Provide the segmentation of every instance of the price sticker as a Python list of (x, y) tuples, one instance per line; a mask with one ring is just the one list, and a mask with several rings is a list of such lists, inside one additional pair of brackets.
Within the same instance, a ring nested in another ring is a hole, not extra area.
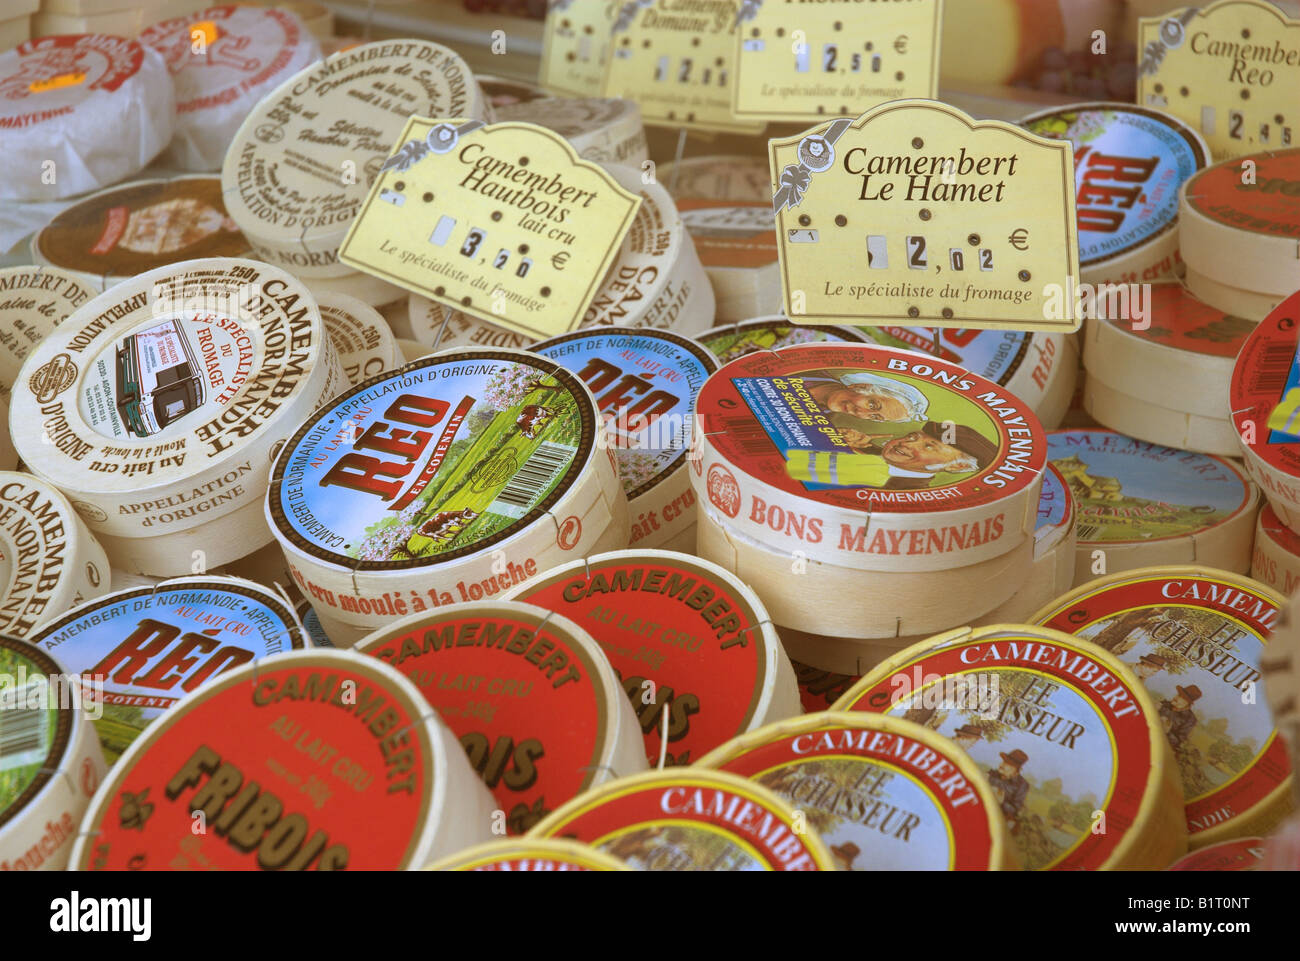
[(705, 130), (721, 130), (748, 133), (762, 132), (763, 121), (741, 121), (732, 114), (732, 106), (740, 0), (696, 0), (689, 5), (673, 0), (633, 0), (623, 3), (611, 31), (611, 49), (604, 82), (604, 96), (637, 100), (645, 123)]
[(641, 199), (621, 187), (610, 174), (596, 164), (580, 159), (562, 136), (532, 123), (510, 122), (486, 125), (479, 121), (435, 120), (412, 116), (375, 181), (340, 250), (340, 261), (455, 309), (535, 339), (554, 336), (577, 328), (632, 224)]
[(551, 0), (545, 19), (539, 83), (550, 92), (573, 97), (593, 97), (601, 95), (611, 32), (621, 3), (613, 0)]
[(878, 106), (855, 120), (837, 119), (792, 137), (768, 141), (786, 315), (799, 324), (885, 325), (903, 321), (915, 326), (1074, 331), (1081, 322), (1072, 144), (1038, 136), (1001, 121), (976, 121), (956, 108), (932, 100), (905, 100)]
[(1143, 18), (1139, 27), (1137, 102), (1180, 118), (1199, 131), (1209, 145), (1214, 160), (1300, 145), (1300, 21), (1286, 17), (1277, 7), (1262, 0), (1220, 0), (1203, 8), (1187, 7), (1158, 18)]
[(737, 65), (732, 108), (736, 118), (797, 121), (815, 121), (830, 113), (856, 117), (868, 108), (890, 100), (937, 97), (943, 0), (916, 0), (906, 3), (876, 3), (847, 11), (839, 4), (793, 6), (776, 0), (744, 0), (739, 16)]

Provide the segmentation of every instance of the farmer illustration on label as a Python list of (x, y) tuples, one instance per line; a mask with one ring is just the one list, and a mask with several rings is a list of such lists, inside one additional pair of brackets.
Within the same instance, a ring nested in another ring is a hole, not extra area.
[[(925, 422), (929, 403), (923, 393), (913, 386), (866, 371), (847, 371), (815, 370), (798, 375), (804, 386), (822, 408), (837, 413), (847, 414), (865, 421), (878, 423)], [(886, 436), (895, 432), (885, 431)]]
[(1029, 758), (1021, 749), (1013, 749), (1010, 753), (1000, 752), (1002, 762), (996, 770), (988, 769), (987, 775), (1009, 826), (1014, 830), (1018, 823), (1022, 809), (1029, 791), (1029, 783), (1020, 773)]
[(1202, 692), (1197, 685), (1182, 686), (1176, 685), (1177, 694), (1172, 698), (1162, 700), (1159, 709), (1159, 714), (1170, 744), (1177, 751), (1185, 745), (1190, 734), (1197, 724), (1197, 720), (1190, 706), (1202, 697)]
[(968, 723), (954, 730), (950, 736), (956, 744), (968, 753), (983, 738), (983, 732), (977, 727)]
[(1165, 658), (1155, 654), (1143, 654), (1138, 662), (1132, 666), (1140, 680), (1146, 681), (1166, 668), (1167, 662)]

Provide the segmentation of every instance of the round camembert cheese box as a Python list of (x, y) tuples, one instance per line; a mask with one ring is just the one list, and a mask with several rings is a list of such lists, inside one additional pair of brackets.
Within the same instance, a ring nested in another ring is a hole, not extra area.
[(1262, 870), (1267, 844), (1266, 838), (1246, 837), (1221, 842), (1194, 851), (1167, 867), (1168, 871), (1249, 871)]
[(495, 797), (510, 834), (523, 834), (562, 803), (607, 780), (647, 769), (640, 727), (613, 669), (592, 636), (567, 618), (531, 604), (485, 600), (409, 616), (362, 639), (353, 649), (386, 662), (411, 680), (459, 739), (472, 767)]
[(87, 301), (94, 292), (78, 276), (58, 268), (39, 266), (0, 268), (0, 401), (7, 401), (22, 365), (29, 353), (42, 341), (70, 314)]
[(823, 841), (789, 803), (770, 790), (736, 775), (695, 767), (648, 772), (614, 781), (570, 801), (532, 830), (530, 837), (572, 839), (596, 848), (640, 871), (799, 871), (838, 870), (837, 863)]
[(644, 737), (644, 751), (651, 765), (686, 765), (736, 735), (801, 712), (794, 672), (760, 600), (745, 584), (711, 562), (670, 551), (630, 550), (587, 557), (545, 573), (514, 591), (512, 597), (555, 611), (590, 633), (603, 649), (635, 711)]
[(1177, 772), (1152, 699), (1127, 667), (1093, 644), (1050, 629), (1014, 625), (953, 630), (917, 644), (874, 668), (835, 705), (834, 710), (881, 713), (911, 721), (948, 738), (974, 761), (992, 789), (1023, 868), (1031, 870), (1161, 869), (1186, 851), (1187, 831), (1180, 809), (1182, 798)]
[(918, 724), (885, 715), (855, 712), (811, 714), (765, 727), (723, 745), (699, 761), (698, 766), (740, 775), (776, 792), (803, 814), (845, 870), (996, 870), (1016, 867), (1016, 858), (1001, 807), (978, 766), (957, 744)]
[(457, 853), (430, 866), (430, 871), (631, 871), (631, 867), (591, 846), (559, 839), (512, 838), (487, 843)]
[(403, 366), (406, 362), (395, 337), (381, 314), (360, 300), (337, 293), (317, 293), (319, 309), (348, 383), (353, 386), (378, 375)]
[(784, 315), (771, 315), (717, 326), (694, 336), (695, 340), (705, 346), (724, 364), (746, 355), (760, 351), (775, 351), (785, 347), (801, 344), (835, 342), (868, 343), (865, 333), (857, 328), (838, 326), (805, 327), (792, 324)]
[(1292, 810), (1290, 762), (1260, 685), (1261, 669), (1284, 599), (1270, 589), (1240, 575), (1198, 567), (1160, 567), (1127, 572), (1093, 580), (1034, 614), (1033, 621), (1083, 637), (1128, 665), (1151, 694), (1183, 782), (1187, 825), (1193, 850), (1224, 839), (1267, 834)]
[(1250, 571), (1251, 578), (1267, 585), (1286, 597), (1290, 597), (1300, 586), (1300, 535), (1283, 524), (1271, 506), (1266, 503), (1258, 514)]
[(313, 650), (275, 655), (218, 676), (183, 699), (131, 746), (102, 784), (84, 820), (70, 866), (76, 870), (416, 870), (465, 846), (490, 840), (494, 801), (472, 770), (454, 736), (406, 677), (376, 659), (347, 651)]
[(1098, 575), (1160, 564), (1193, 563), (1244, 573), (1249, 570), (1259, 492), (1248, 476), (1229, 459), (1153, 444), (1107, 430), (1078, 429), (1048, 432), (1049, 457), (1068, 483), (1078, 514), (1075, 581), (1080, 584)]

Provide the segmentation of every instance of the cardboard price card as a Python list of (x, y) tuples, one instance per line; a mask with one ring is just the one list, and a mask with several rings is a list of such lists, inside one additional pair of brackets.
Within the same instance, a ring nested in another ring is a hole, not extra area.
[(1275, 6), (1262, 0), (1221, 0), (1202, 8), (1189, 7), (1169, 12), (1165, 17), (1141, 19), (1139, 29), (1137, 103), (1170, 113), (1197, 129), (1208, 143), (1215, 161), (1269, 149), (1292, 147), (1297, 141), (1300, 95), (1300, 20), (1289, 19)]
[(975, 121), (956, 108), (930, 100), (903, 100), (878, 106), (856, 120), (838, 119), (789, 138), (769, 140), (785, 311), (796, 324), (877, 326), (902, 321), (914, 326), (1073, 331), (1079, 327), (1077, 227), (1075, 217), (1073, 151), (1070, 142), (1043, 138), (1001, 121)]
[(817, 120), (828, 114), (856, 116), (868, 108), (890, 100), (937, 97), (943, 0), (913, 0), (897, 3), (793, 5), (781, 0), (744, 0), (739, 16), (738, 51), (732, 108), (736, 118), (772, 120)]
[(760, 121), (741, 121), (732, 114), (732, 106), (740, 0), (630, 0), (622, 4), (612, 29), (611, 46), (604, 83), (604, 96), (637, 100), (645, 123), (697, 129), (759, 133), (765, 125)]
[(577, 328), (634, 220), (641, 199), (625, 190), (599, 165), (580, 159), (563, 137), (542, 127), (518, 122), (485, 125), (478, 121), (441, 121), (412, 116), (340, 248), (340, 261), (461, 311), (533, 338), (551, 337)]
[(595, 97), (601, 94), (611, 33), (621, 3), (616, 0), (551, 0), (544, 23), (543, 46), (539, 75), (539, 84), (553, 93), (576, 97)]

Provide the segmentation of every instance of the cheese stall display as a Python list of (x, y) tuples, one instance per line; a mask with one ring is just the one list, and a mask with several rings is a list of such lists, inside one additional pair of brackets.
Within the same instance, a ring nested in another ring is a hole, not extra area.
[[(1300, 2), (1289, 0), (301, 0), (9, 0), (0, 18), (0, 870), (825, 871), (992, 871), (1052, 898), (1061, 884), (1022, 877), (1031, 870), (1257, 872), (1300, 865), (1300, 707), (1300, 443)], [(1113, 921), (1098, 879), (1081, 878), (1096, 925)], [(313, 901), (341, 913), (342, 878)]]

